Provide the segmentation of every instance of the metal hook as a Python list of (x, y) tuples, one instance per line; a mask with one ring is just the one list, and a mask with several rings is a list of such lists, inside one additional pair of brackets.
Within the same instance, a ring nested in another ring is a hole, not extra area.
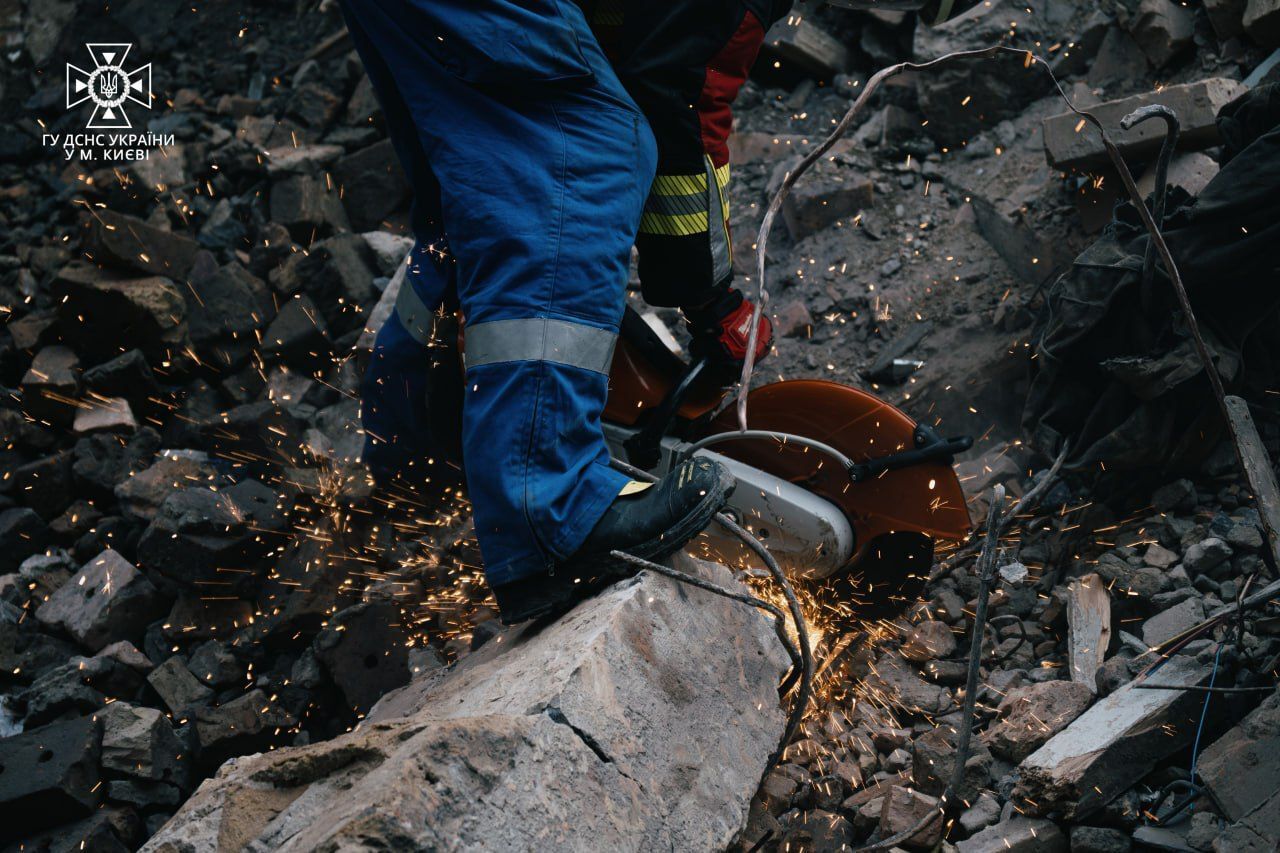
[[(1163, 227), (1166, 206), (1168, 169), (1179, 138), (1180, 125), (1176, 112), (1169, 107), (1161, 104), (1153, 104), (1138, 109), (1123, 117), (1120, 122), (1122, 129), (1128, 130), (1152, 118), (1162, 118), (1166, 124), (1166, 131), (1157, 162), (1152, 212), (1154, 221), (1158, 230)], [(1155, 253), (1154, 242), (1149, 242), (1144, 256), (1143, 273), (1143, 303), (1147, 304), (1154, 271)]]

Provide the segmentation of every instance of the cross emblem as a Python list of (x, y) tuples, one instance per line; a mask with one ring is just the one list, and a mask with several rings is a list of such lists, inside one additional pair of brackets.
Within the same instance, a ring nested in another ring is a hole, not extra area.
[(105, 130), (128, 129), (132, 127), (124, 107), (130, 101), (151, 110), (151, 63), (146, 64), (130, 71), (125, 70), (124, 64), (132, 45), (90, 43), (85, 45), (94, 63), (94, 68), (87, 70), (67, 62), (66, 91), (66, 108), (70, 109), (86, 101), (93, 101), (94, 111), (86, 127), (90, 129)]

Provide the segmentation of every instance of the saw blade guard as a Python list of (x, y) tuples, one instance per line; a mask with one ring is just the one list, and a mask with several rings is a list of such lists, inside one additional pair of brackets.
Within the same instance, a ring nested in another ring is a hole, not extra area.
[(715, 452), (760, 469), (810, 491), (838, 506), (853, 526), (857, 542), (852, 564), (860, 561), (876, 537), (903, 532), (918, 533), (939, 540), (963, 540), (969, 535), (971, 524), (965, 497), (947, 452), (965, 449), (969, 442), (956, 439), (939, 445), (935, 434), (892, 405), (865, 391), (825, 380), (789, 380), (751, 390), (748, 399), (749, 429), (791, 434), (830, 446), (854, 463), (849, 469), (832, 455), (815, 448), (777, 438), (729, 437), (739, 431), (734, 410), (727, 409), (709, 422), (697, 438), (704, 440), (716, 434)]

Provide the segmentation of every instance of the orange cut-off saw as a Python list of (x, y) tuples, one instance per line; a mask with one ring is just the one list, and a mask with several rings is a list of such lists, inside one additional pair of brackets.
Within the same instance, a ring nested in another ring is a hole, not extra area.
[[(687, 362), (678, 355), (675, 342), (655, 314), (644, 317), (627, 308), (610, 372), (610, 393), (603, 420), (606, 437), (615, 456), (659, 476), (690, 454), (707, 454), (728, 466), (739, 482), (727, 509), (760, 539), (790, 575), (820, 580), (857, 569), (901, 589), (902, 559), (911, 559), (920, 579), (929, 572), (934, 540), (964, 540), (971, 529), (965, 498), (953, 466), (954, 456), (973, 445), (969, 437), (944, 439), (891, 404), (860, 389), (826, 380), (786, 380), (763, 385), (749, 392), (747, 433), (740, 430), (723, 377), (702, 361)], [(713, 524), (704, 535), (723, 557), (741, 552), (737, 539)]]

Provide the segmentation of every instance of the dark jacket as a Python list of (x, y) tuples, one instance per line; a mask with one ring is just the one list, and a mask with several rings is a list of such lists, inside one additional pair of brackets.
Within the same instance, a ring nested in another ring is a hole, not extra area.
[(636, 241), (640, 254), (640, 274), (646, 301), (654, 305), (681, 306), (705, 302), (732, 279), (727, 190), (729, 175), (728, 137), (732, 126), (731, 106), (759, 52), (766, 30), (790, 8), (791, 0), (577, 0), (621, 81), (649, 119), (658, 147), (658, 171)]

